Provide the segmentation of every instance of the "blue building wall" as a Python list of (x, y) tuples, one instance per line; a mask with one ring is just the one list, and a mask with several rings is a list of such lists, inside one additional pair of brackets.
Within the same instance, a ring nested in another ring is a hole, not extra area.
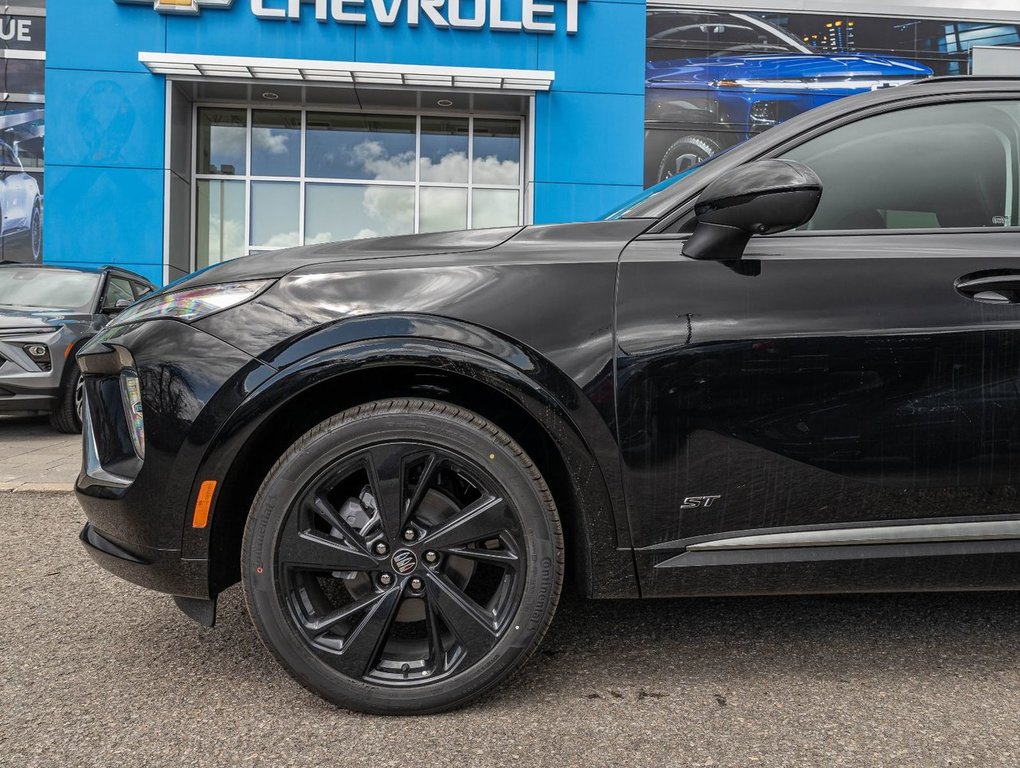
[[(159, 283), (163, 280), (165, 127), (165, 83), (138, 62), (139, 51), (552, 70), (557, 74), (551, 92), (537, 95), (535, 115), (535, 222), (540, 223), (590, 219), (640, 191), (642, 185), (645, 7), (643, 0), (587, 0), (580, 4), (578, 33), (565, 35), (565, 4), (554, 0), (559, 30), (555, 34), (437, 29), (424, 22), (418, 27), (382, 26), (370, 19), (364, 27), (316, 22), (311, 6), (304, 6), (301, 20), (262, 20), (252, 15), (249, 0), (236, 0), (231, 10), (206, 9), (198, 16), (165, 16), (144, 5), (121, 5), (111, 0), (49, 0), (47, 55), (47, 126), (45, 258), (48, 263), (93, 265), (110, 262), (132, 268)], [(519, 12), (519, 2), (504, 0), (505, 18)]]

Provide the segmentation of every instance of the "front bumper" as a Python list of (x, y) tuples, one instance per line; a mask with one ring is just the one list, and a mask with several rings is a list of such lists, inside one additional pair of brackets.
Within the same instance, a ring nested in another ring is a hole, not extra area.
[(108, 538), (88, 522), (80, 532), (80, 539), (92, 559), (109, 572), (127, 581), (150, 589), (175, 595), (208, 598), (208, 590), (201, 587), (207, 580), (207, 560), (182, 560), (179, 550), (166, 550), (144, 549), (140, 552), (130, 551)]
[[(85, 373), (86, 401), (83, 468), (76, 482), (76, 495), (89, 521), (80, 537), (93, 558), (107, 570), (144, 587), (181, 596), (203, 599), (211, 597), (208, 574), (208, 530), (196, 532), (206, 547), (189, 547), (188, 557), (183, 556), (185, 530), (194, 541), (189, 514), (202, 479), (222, 479), (199, 477), (210, 444), (231, 413), (273, 369), (226, 343), (190, 325), (174, 320), (156, 320), (106, 330), (80, 352), (79, 360)], [(138, 374), (141, 385), (145, 440), (144, 460), (139, 460), (132, 447), (119, 385), (120, 374), (128, 368)]]
[(0, 377), (0, 413), (7, 413), (41, 411), (48, 412), (54, 410), (59, 398), (59, 387), (26, 387), (8, 382)]
[[(0, 339), (0, 412), (52, 411), (59, 399), (62, 377), (65, 365), (63, 354), (69, 337), (62, 331), (44, 333), (28, 333), (17, 335), (6, 335)], [(49, 370), (45, 370), (23, 351), (26, 344), (37, 344), (47, 347), (50, 357)]]

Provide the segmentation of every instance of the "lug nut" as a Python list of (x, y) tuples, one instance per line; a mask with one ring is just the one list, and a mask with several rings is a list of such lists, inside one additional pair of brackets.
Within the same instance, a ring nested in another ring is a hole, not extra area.
[(378, 578), (379, 583), (384, 586), (388, 586), (393, 583), (393, 578), (391, 574), (387, 573), (381, 573)]
[(388, 554), (388, 547), (384, 542), (380, 542), (375, 545), (374, 550), (376, 554), (381, 556)]
[(412, 591), (417, 592), (421, 591), (424, 585), (421, 578), (415, 577), (410, 580), (409, 585)]
[(427, 551), (424, 555), (425, 561), (429, 564), (435, 564), (439, 559), (439, 554), (433, 551)]
[(404, 540), (409, 541), (414, 541), (416, 537), (416, 531), (412, 528), (408, 527), (403, 533)]

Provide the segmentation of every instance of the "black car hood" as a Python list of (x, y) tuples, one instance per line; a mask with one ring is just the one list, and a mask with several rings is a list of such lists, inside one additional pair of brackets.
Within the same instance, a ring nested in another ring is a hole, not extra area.
[(524, 228), (514, 227), (395, 236), (321, 244), (260, 253), (220, 264), (192, 274), (168, 286), (176, 291), (220, 283), (281, 277), (297, 269), (321, 263), (418, 255), (426, 255), (486, 250), (505, 243)]

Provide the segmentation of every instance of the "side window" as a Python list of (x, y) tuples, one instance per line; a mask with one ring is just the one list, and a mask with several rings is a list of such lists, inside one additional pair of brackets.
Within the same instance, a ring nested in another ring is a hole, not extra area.
[(1020, 146), (1020, 103), (999, 101), (946, 104), (911, 108), (868, 118), (841, 127), (802, 144), (783, 156), (809, 165), (822, 179), (823, 191), (819, 208), (802, 230), (903, 230), (921, 228), (988, 228), (1019, 225), (1017, 183)]
[(152, 288), (145, 284), (134, 281), (131, 281), (130, 285), (135, 299), (138, 299), (150, 292)]
[(126, 279), (118, 277), (109, 277), (107, 283), (106, 289), (103, 302), (103, 307), (116, 307), (118, 302), (125, 301), (132, 304), (135, 298), (131, 289), (131, 283)]

